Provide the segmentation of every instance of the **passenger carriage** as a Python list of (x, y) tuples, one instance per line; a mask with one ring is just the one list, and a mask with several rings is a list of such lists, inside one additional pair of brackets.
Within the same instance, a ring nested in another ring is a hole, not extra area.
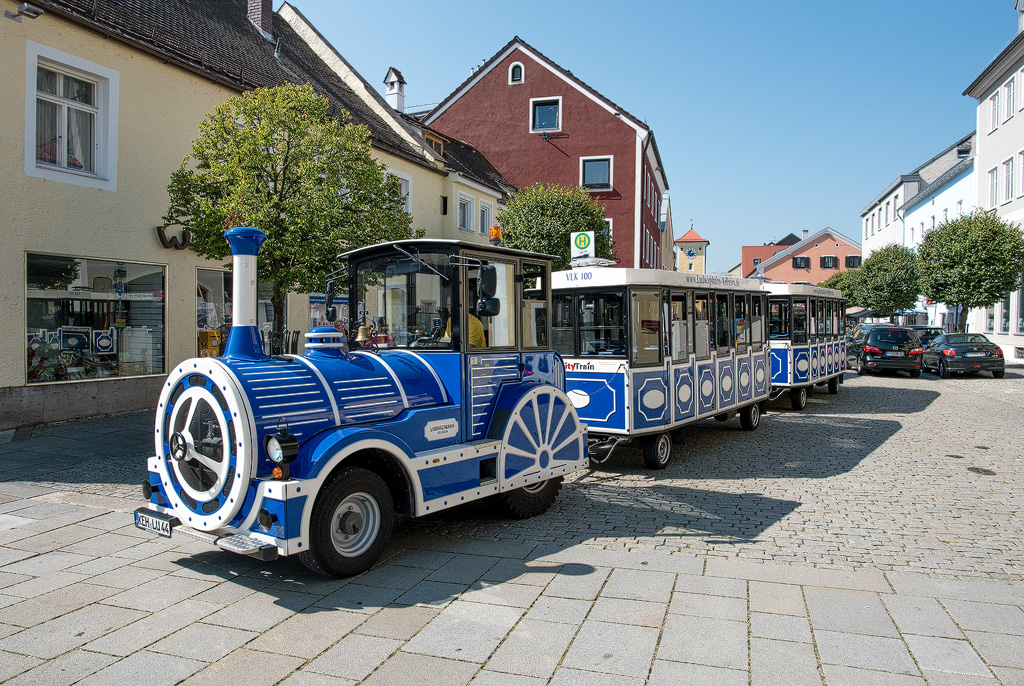
[[(445, 240), (410, 240), (364, 248), (346, 254), (352, 350), (333, 326), (312, 329), (303, 355), (266, 356), (255, 323), (256, 258), (265, 236), (255, 229), (237, 228), (226, 232), (234, 255), (234, 322), (223, 358), (193, 358), (178, 365), (168, 377), (158, 402), (154, 455), (144, 493), (150, 504), (136, 511), (136, 526), (166, 536), (183, 533), (204, 539), (224, 549), (265, 559), (297, 554), (310, 569), (342, 577), (371, 567), (388, 543), (396, 511), (417, 517), (490, 496), (512, 516), (525, 517), (545, 511), (554, 502), (564, 476), (587, 466), (587, 433), (564, 391), (565, 373), (560, 357), (551, 349), (550, 256)], [(327, 287), (328, 319), (333, 319), (334, 280)]]
[(762, 288), (768, 293), (769, 323), (769, 339), (771, 350), (771, 382), (773, 398), (788, 392), (793, 410), (805, 409), (808, 395), (816, 385), (826, 385), (830, 394), (837, 394), (846, 369), (845, 304), (841, 291), (803, 284), (765, 283)]
[(670, 462), (673, 440), (682, 441), (682, 427), (707, 417), (727, 420), (738, 411), (744, 428), (756, 429), (770, 391), (768, 349), (765, 334), (766, 297), (758, 281), (732, 277), (680, 273), (661, 270), (588, 267), (553, 273), (554, 347), (564, 358), (567, 392), (591, 436), (591, 462), (603, 463), (617, 446), (639, 439), (646, 466), (661, 470)]

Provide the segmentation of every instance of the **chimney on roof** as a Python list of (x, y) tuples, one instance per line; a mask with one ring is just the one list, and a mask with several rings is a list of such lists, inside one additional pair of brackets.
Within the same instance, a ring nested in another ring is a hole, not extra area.
[(804, 229), (802, 232), (802, 239), (806, 239), (808, 236), (808, 230)]
[(268, 38), (273, 35), (272, 19), (273, 17), (273, 0), (247, 0), (247, 18), (260, 29), (261, 29)]
[(400, 113), (404, 112), (404, 87), (406, 83), (400, 71), (391, 66), (383, 82), (386, 86), (385, 97), (388, 105)]

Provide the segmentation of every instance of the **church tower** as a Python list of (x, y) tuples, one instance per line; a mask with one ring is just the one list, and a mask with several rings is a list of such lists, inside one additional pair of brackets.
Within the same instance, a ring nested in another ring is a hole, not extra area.
[(706, 254), (709, 241), (701, 237), (693, 228), (691, 223), (691, 229), (683, 236), (673, 243), (676, 250), (676, 271), (701, 274), (706, 274)]

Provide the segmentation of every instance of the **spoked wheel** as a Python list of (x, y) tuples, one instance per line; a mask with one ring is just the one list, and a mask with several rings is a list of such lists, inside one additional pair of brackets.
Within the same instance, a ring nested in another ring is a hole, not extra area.
[(744, 407), (740, 411), (740, 418), (743, 429), (750, 431), (754, 430), (759, 426), (761, 415), (760, 403), (755, 403)]
[(321, 574), (339, 577), (351, 576), (367, 570), (377, 561), (390, 539), (394, 522), (394, 507), (389, 489), (381, 478), (369, 470), (354, 467), (345, 469), (317, 496), (310, 523), (310, 550), (300, 553), (300, 560), (311, 570)]
[(807, 387), (800, 387), (798, 388), (794, 388), (790, 390), (790, 400), (792, 409), (799, 411), (805, 409), (807, 401)]
[(545, 512), (554, 504), (564, 479), (560, 476), (525, 486), (497, 495), (496, 502), (504, 514), (511, 517), (522, 519), (533, 517)]
[(669, 463), (671, 459), (672, 447), (672, 439), (670, 433), (665, 432), (653, 437), (644, 438), (642, 445), (643, 457), (645, 465), (649, 468), (654, 469), (664, 469)]
[(840, 384), (838, 375), (829, 379), (828, 384), (828, 393), (833, 395), (838, 394)]

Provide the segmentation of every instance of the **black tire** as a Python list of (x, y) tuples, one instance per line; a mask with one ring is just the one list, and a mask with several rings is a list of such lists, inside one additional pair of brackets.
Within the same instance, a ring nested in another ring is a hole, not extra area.
[(857, 373), (861, 376), (865, 376), (868, 372), (864, 358), (858, 355), (857, 362)]
[(807, 401), (807, 387), (800, 387), (798, 388), (794, 388), (790, 390), (790, 400), (792, 409), (798, 411), (805, 409)]
[(916, 370), (910, 370), (909, 373), (911, 378), (919, 378), (921, 375), (921, 370), (920, 370), (914, 369)]
[(672, 448), (672, 439), (670, 433), (666, 432), (652, 437), (644, 438), (642, 446), (643, 458), (645, 465), (649, 468), (658, 470), (666, 468), (671, 460)]
[(495, 502), (504, 515), (518, 519), (530, 518), (546, 512), (554, 503), (560, 490), (563, 478), (559, 476), (547, 480), (512, 490), (498, 495)]
[(391, 494), (386, 484), (377, 474), (363, 468), (352, 467), (341, 470), (324, 488), (316, 498), (310, 522), (310, 550), (300, 553), (300, 560), (310, 570), (327, 576), (344, 577), (352, 576), (370, 569), (384, 551), (391, 537), (394, 523), (394, 507)]
[(828, 393), (833, 395), (838, 394), (839, 390), (840, 382), (840, 378), (837, 376), (828, 379)]
[(743, 429), (750, 431), (757, 429), (760, 423), (761, 413), (760, 403), (756, 403), (743, 407), (740, 411), (740, 415), (741, 425)]
[(938, 376), (941, 378), (946, 379), (950, 378), (950, 372), (945, 363), (943, 359), (940, 358), (938, 364)]
[(725, 412), (727, 413), (722, 413), (714, 415), (714, 419), (719, 422), (727, 422), (731, 417), (731, 412)]
[(1001, 370), (993, 370), (992, 373), (993, 377), (997, 379), (1001, 379), (1004, 378), (1005, 374), (1005, 369)]

